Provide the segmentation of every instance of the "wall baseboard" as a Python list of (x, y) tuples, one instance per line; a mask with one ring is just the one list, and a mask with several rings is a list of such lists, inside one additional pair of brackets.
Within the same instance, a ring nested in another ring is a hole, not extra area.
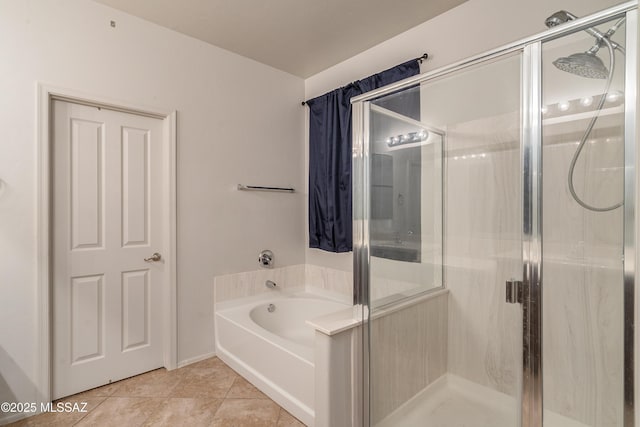
[(35, 412), (33, 413), (4, 413), (4, 417), (0, 415), (0, 426), (2, 426), (16, 422), (27, 418), (31, 416), (35, 416), (41, 412)]
[(194, 357), (183, 360), (178, 362), (177, 367), (177, 368), (181, 368), (194, 363), (216, 356), (216, 352), (214, 351), (215, 352), (208, 353)]

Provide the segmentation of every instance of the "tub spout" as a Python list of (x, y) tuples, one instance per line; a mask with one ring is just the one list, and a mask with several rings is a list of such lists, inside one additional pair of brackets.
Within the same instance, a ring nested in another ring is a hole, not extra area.
[(275, 289), (277, 285), (276, 283), (270, 280), (268, 280), (265, 282), (265, 286), (270, 289)]

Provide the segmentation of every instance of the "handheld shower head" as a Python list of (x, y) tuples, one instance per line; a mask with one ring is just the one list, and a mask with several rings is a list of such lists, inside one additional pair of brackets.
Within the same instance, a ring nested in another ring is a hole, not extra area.
[[(589, 210), (597, 212), (606, 212), (619, 208), (624, 202), (617, 203), (609, 206), (601, 207), (591, 205), (581, 199), (576, 192), (574, 185), (574, 177), (575, 165), (600, 114), (610, 88), (615, 68), (615, 53), (616, 49), (624, 54), (624, 48), (611, 40), (611, 36), (615, 33), (626, 18), (622, 18), (604, 34), (593, 27), (584, 29), (587, 33), (596, 38), (596, 44), (586, 52), (575, 53), (566, 57), (557, 58), (553, 63), (558, 69), (578, 76), (590, 78), (606, 79), (606, 86), (603, 94), (598, 102), (595, 115), (591, 119), (581, 139), (570, 163), (567, 179), (570, 192), (574, 200), (581, 206)], [(550, 28), (578, 18), (566, 11), (561, 10), (548, 17), (545, 21), (545, 25)], [(606, 46), (609, 52), (610, 70), (605, 66), (603, 62), (596, 54), (602, 46)]]
[[(620, 20), (605, 34), (594, 28), (587, 28), (585, 31), (596, 38), (596, 43), (592, 48), (585, 52), (575, 53), (566, 57), (559, 58), (552, 63), (559, 69), (582, 77), (598, 79), (605, 79), (609, 76), (609, 71), (600, 58), (595, 55), (602, 45), (607, 45), (614, 49), (618, 49), (624, 52), (624, 49), (616, 43), (609, 39), (621, 25), (623, 20)], [(550, 28), (554, 27), (572, 20), (578, 19), (578, 17), (564, 10), (560, 10), (548, 17), (545, 21), (545, 25)]]

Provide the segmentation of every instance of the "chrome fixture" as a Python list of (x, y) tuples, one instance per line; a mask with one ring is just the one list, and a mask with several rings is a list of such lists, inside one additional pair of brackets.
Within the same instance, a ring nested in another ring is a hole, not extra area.
[(267, 311), (270, 313), (272, 313), (276, 310), (276, 306), (273, 304), (269, 304), (267, 307)]
[(241, 191), (261, 191), (280, 192), (295, 193), (295, 188), (283, 187), (260, 186), (255, 186), (249, 185), (237, 184), (237, 189)]
[[(612, 50), (620, 50), (624, 55), (624, 48), (620, 45), (610, 39), (626, 19), (622, 18), (615, 23), (605, 34), (594, 28), (587, 28), (585, 31), (596, 38), (596, 44), (585, 52), (576, 53), (569, 56), (560, 58), (552, 63), (559, 69), (582, 77), (604, 79), (610, 75), (609, 71), (601, 59), (595, 55), (604, 44)], [(561, 10), (548, 17), (545, 21), (546, 26), (550, 28), (577, 18), (578, 17), (566, 11)], [(614, 64), (611, 63), (612, 69)]]
[[(564, 10), (560, 10), (551, 15), (545, 20), (545, 24), (548, 28), (552, 28), (558, 25), (565, 23), (569, 21), (579, 19), (576, 15)], [(622, 18), (610, 29), (604, 34), (595, 28), (591, 27), (585, 30), (588, 34), (592, 35), (597, 41), (599, 43), (605, 38), (609, 39), (617, 30), (624, 20), (624, 18)], [(615, 42), (609, 40), (612, 45), (615, 49), (620, 49), (624, 54), (624, 48)]]
[(589, 51), (575, 53), (567, 57), (562, 57), (557, 59), (552, 63), (560, 70), (574, 74), (582, 77), (598, 79), (603, 79), (607, 78), (609, 71), (600, 58), (590, 49)]
[(273, 264), (274, 260), (274, 255), (272, 251), (268, 250), (263, 250), (259, 255), (258, 262), (259, 260), (259, 265), (264, 268), (271, 268)]
[(393, 147), (412, 143), (416, 143), (424, 141), (428, 139), (429, 133), (426, 129), (421, 129), (420, 131), (412, 132), (387, 138), (385, 141), (388, 147)]
[[(598, 207), (588, 204), (578, 196), (574, 187), (574, 173), (576, 164), (579, 157), (607, 99), (615, 68), (615, 50), (619, 50), (622, 54), (626, 53), (624, 48), (610, 39), (627, 18), (622, 17), (604, 34), (591, 26), (584, 31), (596, 38), (596, 44), (585, 52), (575, 53), (566, 57), (556, 59), (553, 63), (558, 69), (581, 77), (601, 79), (606, 79), (605, 89), (598, 102), (595, 113), (587, 126), (571, 161), (567, 179), (570, 192), (575, 201), (584, 208), (597, 212), (604, 212), (614, 210), (622, 206), (623, 202), (604, 207)], [(562, 10), (553, 14), (545, 20), (545, 24), (550, 28), (577, 18), (578, 17), (566, 11)], [(609, 54), (609, 70), (603, 62), (596, 54), (603, 45), (607, 47)]]
[(145, 262), (157, 262), (161, 260), (161, 254), (156, 252), (151, 257), (145, 258), (144, 259)]
[(573, 15), (566, 11), (561, 10), (556, 12), (550, 16), (545, 20), (545, 25), (550, 28), (554, 27), (560, 24), (567, 22), (571, 20), (577, 19), (577, 16)]
[(277, 285), (276, 283), (270, 280), (266, 280), (265, 285), (267, 288), (271, 289), (275, 289)]
[(523, 291), (523, 282), (515, 279), (511, 279), (506, 281), (506, 302), (514, 304), (523, 302), (523, 297), (522, 299)]

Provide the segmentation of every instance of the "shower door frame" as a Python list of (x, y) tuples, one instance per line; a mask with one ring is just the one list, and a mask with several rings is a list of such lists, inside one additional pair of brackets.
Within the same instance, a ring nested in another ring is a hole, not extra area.
[(626, 15), (624, 166), (623, 311), (624, 392), (623, 427), (635, 427), (635, 343), (640, 341), (635, 339), (636, 223), (636, 165), (640, 161), (636, 158), (637, 76), (638, 0), (633, 0), (550, 29), (544, 32), (436, 70), (421, 74), (353, 98), (353, 207), (354, 229), (353, 243), (354, 253), (354, 305), (359, 307), (363, 322), (362, 337), (362, 369), (360, 381), (362, 388), (354, 387), (354, 411), (361, 407), (362, 413), (353, 413), (354, 425), (370, 425), (369, 319), (369, 195), (361, 189), (368, 188), (369, 174), (369, 103), (373, 100), (457, 71), (516, 52), (522, 54), (521, 103), (522, 240), (523, 270), (523, 361), (521, 407), (521, 427), (543, 427), (542, 330), (542, 163), (542, 44)]

